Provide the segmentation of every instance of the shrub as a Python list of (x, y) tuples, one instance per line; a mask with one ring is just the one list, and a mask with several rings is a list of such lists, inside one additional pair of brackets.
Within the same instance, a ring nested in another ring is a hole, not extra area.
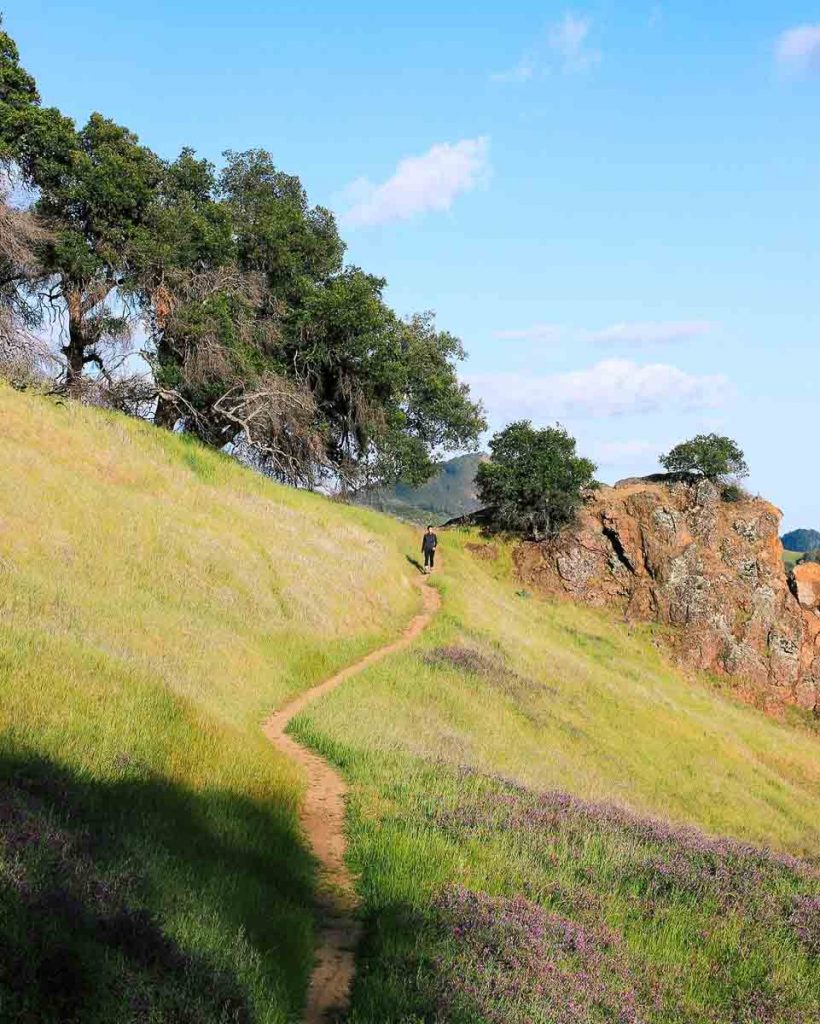
[(669, 473), (690, 473), (703, 476), (714, 482), (723, 482), (727, 476), (744, 477), (748, 475), (748, 469), (743, 452), (734, 440), (728, 437), (713, 433), (706, 435), (698, 435), (692, 439), (677, 445), (669, 452), (660, 456), (659, 461)]
[(748, 494), (738, 483), (727, 483), (721, 489), (721, 497), (723, 501), (731, 503), (736, 503), (744, 501), (748, 498)]
[(594, 484), (595, 463), (576, 454), (576, 440), (560, 425), (536, 431), (528, 420), (513, 422), (494, 436), (490, 442), (491, 459), (478, 467), (476, 481), (478, 498), (491, 509), (491, 525), (537, 539), (552, 536), (573, 519), (577, 508), (581, 503), (583, 489)]

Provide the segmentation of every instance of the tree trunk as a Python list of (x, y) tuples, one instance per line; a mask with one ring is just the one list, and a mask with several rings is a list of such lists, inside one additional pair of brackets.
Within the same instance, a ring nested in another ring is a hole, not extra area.
[(179, 414), (175, 403), (170, 399), (160, 395), (157, 402), (157, 406), (154, 415), (154, 424), (159, 427), (170, 430), (173, 430), (179, 418)]
[(83, 391), (86, 344), (83, 328), (81, 301), (81, 293), (75, 291), (67, 292), (67, 299), (69, 330), (68, 344), (64, 346), (63, 351), (67, 359), (67, 371), (66, 380), (68, 394), (75, 399), (81, 397)]
[[(180, 417), (179, 410), (176, 402), (171, 398), (164, 395), (159, 395), (153, 421), (156, 426), (169, 430), (173, 430)], [(160, 376), (163, 368), (169, 365), (179, 365), (179, 361), (175, 359), (175, 354), (164, 328), (159, 335), (156, 350), (156, 365), (154, 369), (155, 380)], [(164, 318), (158, 314), (158, 319), (162, 327)]]

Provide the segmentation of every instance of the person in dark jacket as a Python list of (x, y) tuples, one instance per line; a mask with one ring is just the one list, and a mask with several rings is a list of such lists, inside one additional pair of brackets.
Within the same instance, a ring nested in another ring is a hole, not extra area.
[(429, 573), (433, 569), (437, 544), (437, 537), (433, 530), (431, 525), (428, 525), (422, 540), (422, 552), (424, 556), (424, 571)]

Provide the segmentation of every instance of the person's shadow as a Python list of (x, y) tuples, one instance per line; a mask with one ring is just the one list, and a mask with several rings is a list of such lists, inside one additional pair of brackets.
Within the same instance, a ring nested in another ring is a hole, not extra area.
[(412, 565), (422, 574), (424, 574), (424, 568), (421, 562), (416, 558), (410, 555), (406, 555), (407, 561)]

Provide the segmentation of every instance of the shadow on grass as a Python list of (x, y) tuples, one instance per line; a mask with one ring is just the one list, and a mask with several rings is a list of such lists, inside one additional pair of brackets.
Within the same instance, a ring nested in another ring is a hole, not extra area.
[(33, 753), (0, 747), (0, 1020), (44, 1024), (150, 1022), (244, 1024), (277, 1009), (283, 1018), (299, 1010), (312, 957), (311, 900), (311, 862), (296, 833), (290, 810), (221, 791), (192, 792), (142, 771), (123, 756), (117, 779), (102, 783)]
[(425, 570), (421, 562), (417, 559), (410, 555), (406, 555), (406, 560), (420, 572), (418, 573), (424, 574)]

